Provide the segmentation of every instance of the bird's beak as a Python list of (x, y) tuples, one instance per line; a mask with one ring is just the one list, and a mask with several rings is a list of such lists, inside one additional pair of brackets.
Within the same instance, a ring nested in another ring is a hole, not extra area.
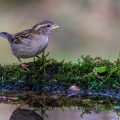
[(52, 30), (60, 27), (59, 25), (55, 24), (54, 25), (53, 24), (51, 28)]

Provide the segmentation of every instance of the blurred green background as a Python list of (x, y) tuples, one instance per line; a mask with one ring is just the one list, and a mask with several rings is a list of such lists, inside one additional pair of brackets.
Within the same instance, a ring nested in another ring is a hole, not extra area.
[[(54, 21), (62, 26), (53, 32), (49, 37), (49, 45), (46, 51), (49, 51), (52, 57), (60, 60), (64, 59), (74, 61), (78, 59), (82, 55), (86, 55), (90, 54), (92, 56), (101, 56), (113, 60), (118, 57), (120, 45), (120, 0), (0, 0), (0, 31), (6, 31), (11, 33), (15, 33), (29, 28), (35, 24), (43, 20), (50, 20)], [(11, 63), (18, 62), (16, 58), (12, 54), (8, 41), (0, 37), (0, 63), (5, 64)], [(25, 62), (29, 60), (24, 60)]]

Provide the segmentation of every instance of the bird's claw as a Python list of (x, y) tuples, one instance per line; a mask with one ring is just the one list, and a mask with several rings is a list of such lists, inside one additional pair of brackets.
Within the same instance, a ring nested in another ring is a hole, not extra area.
[(30, 65), (22, 63), (21, 66), (22, 68), (28, 70), (26, 71), (30, 71), (31, 70), (27, 67)]

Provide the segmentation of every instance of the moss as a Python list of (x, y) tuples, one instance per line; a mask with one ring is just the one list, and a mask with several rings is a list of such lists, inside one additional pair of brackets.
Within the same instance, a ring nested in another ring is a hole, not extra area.
[[(23, 70), (19, 65), (9, 65), (1, 66), (0, 64), (0, 80), (3, 81), (12, 81), (17, 80), (22, 78), (27, 77), (27, 79), (31, 79), (32, 81), (36, 81), (39, 79), (44, 79), (46, 80), (51, 79), (55, 79), (59, 81), (65, 81), (69, 83), (74, 83), (79, 84), (81, 81), (86, 83), (90, 89), (92, 87), (96, 88), (100, 87), (104, 82), (108, 89), (116, 88), (120, 83), (119, 77), (120, 75), (120, 60), (119, 58), (114, 62), (113, 63), (107, 60), (104, 60), (100, 58), (94, 58), (94, 59), (89, 56), (84, 57), (83, 55), (80, 62), (80, 60), (79, 59), (76, 63), (68, 62), (63, 62), (65, 61), (58, 62), (55, 60), (47, 57), (48, 55), (48, 54), (45, 56), (43, 56), (34, 60), (33, 62), (29, 63), (28, 62), (30, 71), (31, 72)], [(115, 78), (113, 79), (115, 79), (111, 85), (111, 79)], [(104, 75), (99, 75), (103, 73), (107, 73)], [(104, 67), (104, 71), (103, 69)], [(117, 80), (117, 84), (116, 82)]]
[[(3, 102), (14, 103), (25, 103), (29, 104), (29, 105), (41, 110), (43, 112), (50, 108), (59, 107), (70, 107), (72, 106), (77, 107), (83, 110), (83, 114), (92, 110), (96, 111), (101, 110), (114, 109), (114, 105), (120, 105), (119, 102), (120, 103), (119, 99), (115, 99), (108, 97), (95, 96), (97, 95), (89, 96), (90, 95), (85, 96), (84, 94), (72, 97), (68, 96), (70, 95), (65, 94), (70, 86), (74, 84), (80, 87), (80, 90), (102, 90), (100, 89), (109, 90), (119, 90), (120, 88), (120, 58), (113, 62), (98, 57), (94, 58), (93, 59), (90, 55), (86, 56), (82, 56), (76, 63), (70, 62), (66, 62), (63, 60), (59, 62), (49, 57), (49, 54), (45, 54), (38, 58), (34, 58), (33, 62), (28, 63), (30, 71), (26, 71), (22, 69), (19, 65), (13, 64), (15, 65), (3, 65), (5, 66), (0, 65), (0, 81), (1, 95), (16, 97), (19, 99), (15, 100), (8, 100)], [(26, 82), (25, 83), (24, 87), (20, 85), (24, 82)], [(12, 87), (13, 85), (15, 89), (11, 89)], [(7, 90), (2, 90), (2, 89), (6, 89)], [(102, 103), (99, 102), (102, 100)], [(113, 102), (113, 101), (117, 101), (118, 102)], [(115, 110), (118, 111), (120, 110)]]

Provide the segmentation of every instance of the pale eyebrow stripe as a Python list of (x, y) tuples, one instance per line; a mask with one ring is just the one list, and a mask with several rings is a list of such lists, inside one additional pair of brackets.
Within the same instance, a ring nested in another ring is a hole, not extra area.
[(39, 25), (34, 29), (37, 30), (42, 27), (46, 26), (48, 24), (42, 24), (44, 25)]

